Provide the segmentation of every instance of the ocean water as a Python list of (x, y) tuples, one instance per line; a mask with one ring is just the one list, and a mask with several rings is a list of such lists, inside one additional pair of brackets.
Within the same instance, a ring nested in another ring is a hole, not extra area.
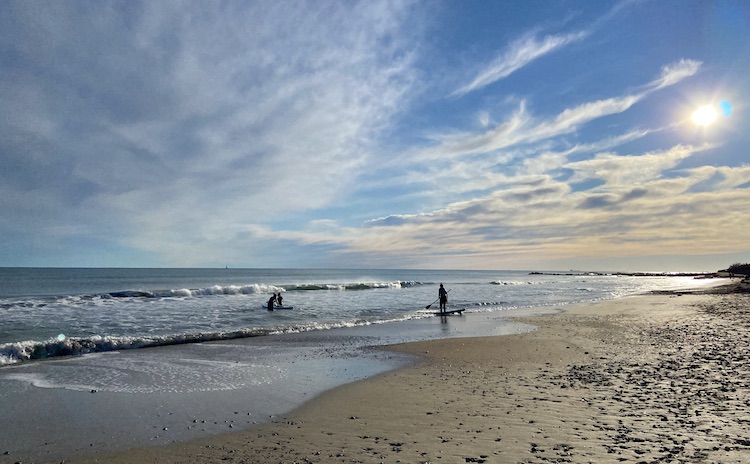
[[(579, 273), (573, 275), (533, 274), (528, 271), (353, 270), (303, 269), (196, 269), (66, 268), (0, 268), (0, 367), (28, 360), (47, 360), (63, 356), (280, 334), (327, 330), (433, 317), (439, 282), (449, 289), (449, 309), (466, 308), (466, 312), (490, 312), (597, 301), (650, 291), (699, 286), (708, 282), (687, 277), (606, 275)], [(292, 305), (294, 309), (269, 312), (263, 307), (274, 292), (283, 293), (285, 305)]]
[[(683, 277), (643, 277), (600, 275), (543, 275), (517, 271), (320, 270), (256, 269), (56, 269), (0, 268), (0, 431), (0, 462), (60, 462), (82, 454), (172, 443), (245, 429), (273, 420), (327, 390), (415, 362), (415, 357), (369, 347), (439, 338), (506, 335), (534, 330), (534, 326), (514, 321), (510, 316), (555, 312), (560, 306), (613, 298), (655, 290), (696, 287), (714, 282)], [(467, 308), (463, 316), (441, 318), (434, 315), (439, 282), (449, 289), (449, 309)], [(292, 310), (268, 311), (263, 307), (272, 293), (281, 291)]]

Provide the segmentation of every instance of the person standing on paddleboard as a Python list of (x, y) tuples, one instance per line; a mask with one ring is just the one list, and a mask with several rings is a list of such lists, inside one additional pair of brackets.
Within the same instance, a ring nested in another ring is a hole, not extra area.
[(439, 300), (439, 307), (441, 312), (445, 312), (446, 310), (446, 305), (448, 300), (447, 296), (447, 292), (444, 288), (442, 283), (440, 283), (439, 288), (438, 294)]

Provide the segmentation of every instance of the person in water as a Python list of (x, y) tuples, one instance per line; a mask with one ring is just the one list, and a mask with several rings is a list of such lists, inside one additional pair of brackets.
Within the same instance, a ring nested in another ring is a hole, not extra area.
[(280, 291), (276, 297), (276, 301), (279, 306), (282, 306), (282, 302), (283, 298), (281, 294), (281, 292)]
[(447, 311), (446, 310), (446, 305), (448, 300), (447, 296), (447, 292), (444, 288), (442, 282), (439, 286), (438, 297), (439, 295), (439, 303), (440, 303), (439, 307), (441, 312)]
[(275, 292), (268, 301), (267, 305), (267, 309), (270, 311), (273, 311), (275, 300), (276, 302), (276, 295)]

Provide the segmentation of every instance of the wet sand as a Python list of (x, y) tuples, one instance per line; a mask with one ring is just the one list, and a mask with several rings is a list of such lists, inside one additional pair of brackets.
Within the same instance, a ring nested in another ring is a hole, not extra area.
[(645, 462), (675, 462), (750, 463), (750, 295), (746, 293), (667, 293), (627, 298), (568, 309), (560, 314), (527, 319), (539, 328), (535, 332), (496, 337), (456, 338), (396, 345), (388, 348), (424, 357), (421, 363), (330, 390), (289, 414), (252, 429), (174, 445), (72, 459), (65, 463), (214, 463), (374, 463), (387, 462), (422, 463)]
[(382, 324), (212, 342), (102, 353), (6, 366), (0, 370), (0, 463), (31, 462), (61, 462), (86, 454), (118, 452), (135, 448), (165, 446), (253, 428), (292, 410), (321, 393), (341, 385), (415, 363), (419, 357), (371, 347), (429, 339), (474, 336), (496, 336), (533, 330), (534, 326), (510, 321), (506, 312), (498, 313), (476, 313), (469, 317), (450, 318), (445, 323), (434, 317)]

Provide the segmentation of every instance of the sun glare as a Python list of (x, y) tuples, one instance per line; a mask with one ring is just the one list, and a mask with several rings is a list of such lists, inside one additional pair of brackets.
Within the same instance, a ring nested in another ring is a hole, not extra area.
[(694, 123), (701, 126), (709, 126), (717, 120), (719, 114), (714, 106), (710, 105), (704, 105), (693, 112), (691, 118)]

